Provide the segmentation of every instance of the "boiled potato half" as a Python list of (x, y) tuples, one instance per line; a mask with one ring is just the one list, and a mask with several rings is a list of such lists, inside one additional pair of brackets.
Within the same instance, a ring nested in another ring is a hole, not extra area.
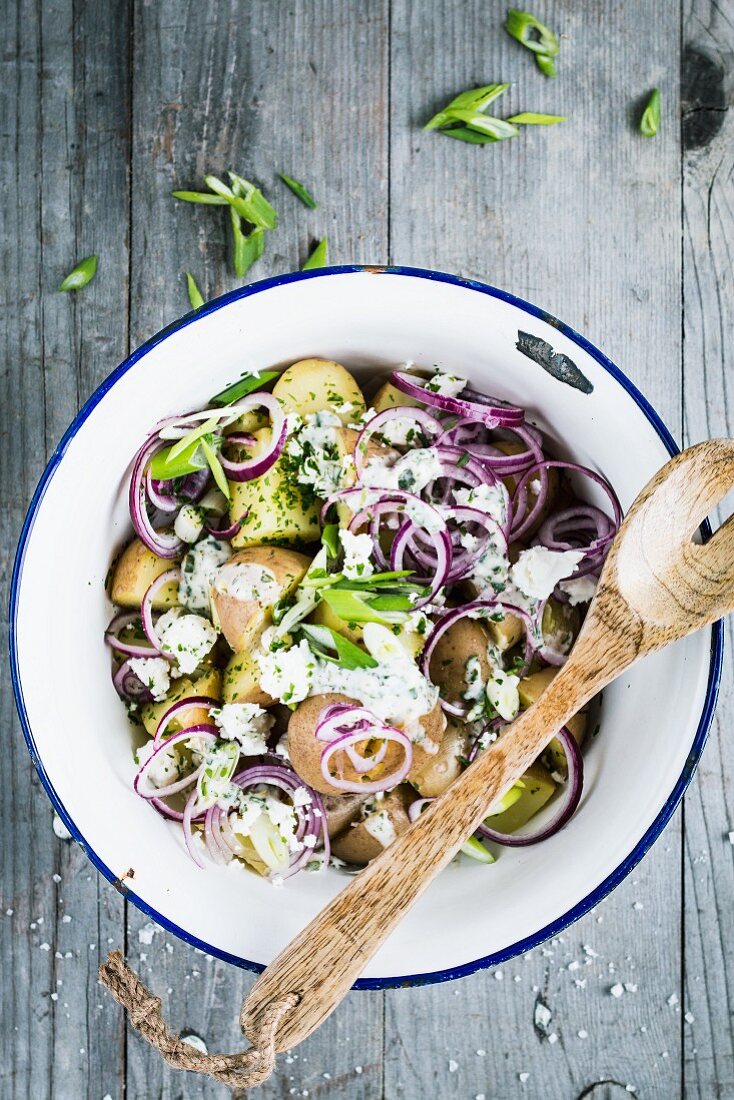
[[(119, 607), (139, 609), (142, 600), (151, 583), (162, 574), (178, 565), (178, 560), (160, 558), (145, 546), (139, 538), (134, 538), (121, 554), (114, 568), (110, 592), (111, 601)], [(151, 605), (154, 609), (161, 610), (178, 604), (178, 583), (169, 581), (157, 594)]]
[(254, 645), (271, 619), (272, 606), (294, 590), (310, 565), (310, 558), (288, 548), (261, 546), (240, 550), (219, 569), (212, 587), (212, 604), (216, 621), (230, 647), (236, 652), (246, 651)]
[[(170, 691), (165, 700), (155, 703), (146, 703), (140, 707), (140, 717), (149, 735), (154, 736), (159, 722), (166, 711), (172, 704), (189, 696), (207, 696), (221, 702), (222, 694), (222, 675), (219, 669), (212, 668), (195, 680), (184, 678), (174, 680)], [(206, 707), (193, 707), (182, 712), (172, 720), (168, 728), (171, 733), (181, 729), (186, 725), (193, 725), (210, 721)]]
[[(547, 667), (522, 679), (518, 688), (521, 706), (524, 710), (533, 704), (546, 689), (558, 673), (559, 669), (555, 667)], [(557, 739), (552, 739), (543, 757), (548, 760), (552, 771), (565, 778), (567, 774), (566, 756), (562, 746)], [(587, 723), (587, 715), (584, 711), (580, 711), (565, 724), (578, 745), (582, 746), (585, 738)]]
[[(244, 482), (229, 481), (231, 523), (241, 522), (241, 527), (231, 540), (235, 549), (270, 543), (308, 543), (318, 541), (320, 534), (318, 507), (311, 489), (298, 483), (293, 459), (285, 451), (263, 476)], [(254, 432), (255, 443), (250, 454), (255, 457), (263, 452), (270, 442), (271, 430), (267, 428)]]
[(284, 371), (273, 388), (273, 394), (279, 401), (285, 411), (296, 413), (302, 416), (327, 410), (339, 416), (344, 425), (361, 416), (366, 408), (362, 392), (351, 374), (341, 365), (333, 361), (317, 358), (300, 360)]
[(373, 798), (365, 803), (365, 812), (360, 820), (353, 823), (333, 839), (331, 845), (333, 854), (348, 863), (358, 865), (365, 865), (377, 856), (395, 839), (406, 831), (410, 824), (407, 808), (410, 801), (409, 791), (403, 786), (389, 793), (379, 800)]
[(232, 655), (224, 671), (223, 677), (222, 694), (224, 703), (253, 703), (263, 707), (272, 706), (276, 701), (261, 688), (260, 683), (261, 676), (259, 667), (256, 660), (250, 652), (243, 651)]

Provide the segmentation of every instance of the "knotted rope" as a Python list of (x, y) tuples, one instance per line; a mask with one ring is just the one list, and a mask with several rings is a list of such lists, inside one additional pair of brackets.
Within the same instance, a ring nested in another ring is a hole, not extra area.
[[(206, 1054), (195, 1049), (170, 1030), (163, 1019), (160, 998), (154, 996), (141, 981), (136, 972), (127, 965), (120, 951), (113, 951), (99, 969), (100, 981), (127, 1011), (133, 1025), (142, 1037), (158, 1050), (166, 1062), (175, 1068), (207, 1074), (214, 1079), (233, 1088), (248, 1089), (260, 1085), (272, 1074), (275, 1064), (275, 1037), (277, 1026), (284, 1016), (298, 1004), (298, 995), (291, 993), (268, 1005), (261, 1015), (257, 1042), (247, 1051), (228, 1055)], [(240, 1025), (244, 1032), (244, 1004), (240, 1014)]]

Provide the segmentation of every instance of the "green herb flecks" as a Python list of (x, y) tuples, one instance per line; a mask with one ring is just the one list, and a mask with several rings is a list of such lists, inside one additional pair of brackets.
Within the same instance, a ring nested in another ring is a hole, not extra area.
[(302, 267), (301, 271), (305, 271), (323, 267), (327, 265), (327, 237), (324, 237), (315, 247)]
[(508, 33), (525, 47), (534, 53), (537, 65), (544, 74), (551, 77), (556, 75), (555, 64), (553, 60), (559, 53), (560, 48), (557, 36), (544, 24), (529, 12), (516, 9), (509, 9), (506, 17), (505, 28)]
[(654, 88), (651, 94), (640, 120), (640, 131), (643, 136), (647, 138), (652, 138), (657, 134), (660, 122), (660, 89)]
[(251, 393), (261, 389), (272, 381), (279, 377), (279, 371), (265, 371), (246, 375), (239, 380), (210, 398), (209, 404), (218, 407), (225, 407), (232, 404)]
[(58, 287), (58, 292), (63, 292), (73, 290), (79, 290), (86, 286), (94, 277), (96, 273), (98, 265), (98, 258), (95, 254), (82, 259), (63, 280)]
[(204, 299), (193, 275), (187, 272), (186, 275), (188, 295), (190, 303), (193, 309), (197, 309), (204, 305)]
[(286, 185), (305, 205), (311, 209), (316, 209), (318, 205), (316, 201), (308, 190), (303, 184), (283, 173), (280, 173), (280, 178)]

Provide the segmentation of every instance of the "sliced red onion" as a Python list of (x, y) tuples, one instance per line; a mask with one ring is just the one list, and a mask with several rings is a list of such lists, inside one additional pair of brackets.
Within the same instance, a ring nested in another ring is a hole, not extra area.
[(205, 525), (205, 531), (216, 538), (221, 541), (230, 541), (241, 529), (249, 513), (249, 507), (239, 519), (226, 528), (215, 528)]
[(467, 387), (462, 392), (470, 395), (469, 399), (457, 398), (426, 390), (425, 385), (418, 384), (410, 375), (399, 371), (393, 371), (390, 380), (395, 387), (420, 402), (438, 408), (442, 411), (483, 422), (490, 428), (519, 425), (524, 422), (524, 411), (520, 408), (502, 403)]
[(159, 721), (154, 736), (154, 743), (157, 747), (164, 741), (169, 745), (171, 737), (165, 738), (165, 731), (172, 720), (183, 713), (195, 708), (202, 708), (207, 709), (220, 707), (220, 702), (212, 697), (190, 695), (179, 700), (166, 709)]
[(172, 734), (169, 738), (158, 744), (148, 759), (140, 766), (133, 783), (133, 787), (137, 794), (146, 799), (167, 797), (186, 787), (198, 777), (200, 767), (189, 775), (164, 788), (157, 787), (149, 784), (148, 776), (152, 763), (159, 758), (161, 753), (166, 753), (175, 745), (187, 741), (192, 737), (202, 738), (209, 741), (216, 741), (219, 732), (216, 726), (210, 723), (199, 723)]
[[(436, 645), (445, 632), (461, 619), (468, 616), (481, 620), (488, 616), (476, 612), (489, 611), (515, 615), (523, 621), (526, 629), (525, 666), (529, 666), (532, 654), (543, 646), (543, 637), (538, 618), (522, 608), (502, 601), (500, 595), (490, 599), (475, 600), (468, 604), (448, 611), (436, 622), (426, 641), (420, 660), (421, 673), (430, 681), (430, 664)], [(464, 718), (469, 712), (472, 706), (461, 706), (440, 698), (440, 705), (449, 714)], [(523, 674), (524, 669), (520, 669), (518, 673)]]
[[(532, 466), (518, 481), (513, 498), (513, 511), (514, 517), (511, 537), (513, 541), (519, 540), (532, 526), (540, 514), (544, 505), (547, 491), (547, 471), (552, 468), (569, 470), (588, 478), (602, 488), (610, 500), (614, 515), (613, 521), (616, 532), (621, 522), (622, 510), (617, 495), (603, 476), (588, 468), (575, 463), (559, 460), (546, 459)], [(530, 480), (540, 474), (541, 491), (532, 508), (528, 512), (528, 488)]]
[(152, 601), (159, 590), (167, 584), (175, 581), (179, 584), (181, 577), (181, 569), (176, 567), (161, 574), (152, 582), (146, 591), (141, 602), (141, 617), (144, 631), (149, 641), (154, 648), (157, 654), (171, 661), (175, 660), (175, 655), (163, 652), (160, 639), (157, 634), (153, 620), (152, 609)]
[(168, 558), (176, 558), (184, 550), (184, 544), (175, 534), (154, 530), (147, 512), (145, 473), (148, 463), (165, 445), (156, 434), (146, 440), (134, 459), (129, 488), (129, 505), (131, 518), (137, 535), (148, 548), (159, 557)]
[(140, 614), (136, 612), (123, 612), (114, 616), (109, 624), (104, 636), (106, 643), (116, 650), (129, 656), (147, 658), (156, 656), (157, 652), (150, 644), (138, 642), (128, 642), (120, 639), (119, 635), (125, 627), (140, 620)]
[(130, 666), (130, 658), (127, 658), (113, 674), (113, 684), (117, 692), (123, 700), (130, 702), (153, 701), (153, 695), (149, 688), (139, 679)]
[(416, 425), (432, 440), (443, 432), (441, 423), (432, 416), (426, 410), (411, 406), (397, 406), (380, 412), (367, 423), (360, 433), (355, 446), (353, 458), (358, 477), (360, 478), (364, 468), (369, 442), (373, 434), (380, 434), (385, 425), (397, 419), (412, 419), (416, 421)]
[[(413, 750), (411, 741), (403, 731), (385, 724), (370, 711), (362, 707), (348, 707), (337, 713), (329, 712), (331, 708), (325, 708), (315, 729), (315, 738), (327, 742), (321, 754), (321, 771), (325, 781), (335, 788), (347, 792), (368, 794), (391, 790), (406, 778), (412, 765)], [(379, 780), (368, 782), (346, 780), (330, 774), (329, 763), (337, 752), (348, 750), (361, 742), (369, 741), (374, 739), (396, 742), (404, 748), (404, 759), (395, 771)]]
[(145, 470), (145, 489), (149, 500), (159, 511), (173, 513), (179, 510), (180, 504), (172, 492), (166, 492), (167, 488), (172, 488), (172, 480), (160, 480), (152, 478), (150, 466)]
[(507, 477), (523, 473), (529, 467), (543, 460), (542, 435), (538, 430), (527, 424), (506, 430), (517, 436), (526, 445), (526, 451), (515, 454), (506, 454), (491, 442), (483, 442), (479, 433), (487, 434), (484, 426), (463, 417), (444, 433), (436, 442), (437, 446), (450, 445), (461, 449), (480, 461), (500, 477)]
[(489, 840), (506, 846), (515, 847), (529, 846), (549, 838), (559, 831), (569, 820), (578, 806), (583, 789), (583, 757), (574, 737), (564, 726), (556, 735), (565, 752), (568, 769), (568, 776), (559, 806), (550, 821), (543, 826), (525, 834), (510, 834), (498, 832), (485, 824), (481, 824), (478, 831)]
[[(288, 432), (287, 422), (281, 405), (272, 394), (259, 392), (240, 401), (238, 416), (245, 412), (264, 407), (269, 411), (271, 422), (271, 439), (264, 453), (255, 458), (236, 461), (228, 459), (220, 452), (219, 460), (229, 479), (238, 482), (243, 482), (260, 477), (272, 467), (284, 449)], [(241, 443), (251, 441), (252, 437), (244, 433), (232, 433), (227, 438), (228, 442)]]

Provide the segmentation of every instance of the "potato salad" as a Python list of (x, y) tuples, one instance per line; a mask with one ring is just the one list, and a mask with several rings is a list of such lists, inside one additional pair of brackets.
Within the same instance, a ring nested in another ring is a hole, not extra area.
[[(255, 872), (277, 885), (302, 870), (363, 866), (389, 846), (547, 688), (573, 646), (622, 513), (614, 491), (599, 473), (548, 454), (542, 434), (521, 407), (478, 391), (462, 376), (438, 370), (396, 369), (364, 392), (344, 365), (313, 357), (279, 371), (248, 373), (194, 412), (169, 416), (154, 426), (132, 460), (128, 502), (135, 535), (113, 561), (107, 589), (115, 611), (104, 638), (112, 655), (112, 681), (136, 730), (134, 790), (177, 829), (197, 866), (228, 865)], [(491, 864), (502, 847), (537, 843), (561, 828), (575, 810), (582, 792), (585, 712), (570, 721), (463, 845), (466, 856)], [(604, 508), (586, 500), (589, 485)]]

